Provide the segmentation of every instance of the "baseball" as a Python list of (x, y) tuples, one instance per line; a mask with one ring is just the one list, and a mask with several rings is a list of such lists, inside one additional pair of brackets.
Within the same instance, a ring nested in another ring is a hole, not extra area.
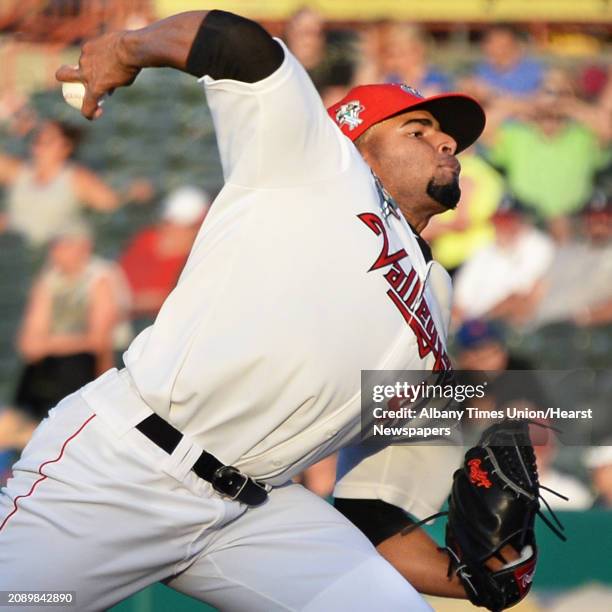
[(67, 82), (62, 84), (62, 93), (65, 100), (69, 105), (81, 111), (81, 109), (85, 92), (85, 86), (79, 82)]
[[(85, 86), (79, 82), (66, 82), (62, 84), (62, 93), (65, 100), (69, 105), (80, 111), (81, 110), (85, 92)], [(103, 106), (106, 95), (98, 101), (98, 106)]]

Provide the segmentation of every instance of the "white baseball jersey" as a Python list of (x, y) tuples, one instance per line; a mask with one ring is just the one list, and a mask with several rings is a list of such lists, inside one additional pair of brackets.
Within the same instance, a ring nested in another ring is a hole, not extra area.
[(445, 320), (428, 276), (438, 277), (441, 267), (426, 263), (411, 228), (401, 216), (384, 218), (371, 172), (354, 146), (331, 121), (306, 72), (286, 48), (284, 62), (271, 76), (252, 84), (230, 80), (202, 79), (216, 130), (225, 183), (204, 223), (176, 288), (168, 297), (154, 324), (137, 337), (124, 355), (128, 376), (112, 372), (86, 388), (83, 396), (94, 411), (110, 423), (127, 410), (135, 423), (151, 409), (219, 459), (271, 484), (278, 484), (359, 436), (361, 369), (429, 369), (448, 366), (443, 333)]
[[(459, 440), (453, 440), (456, 444), (440, 445), (423, 444), (393, 445), (374, 454), (369, 454), (367, 447), (359, 444), (342, 449), (339, 454), (337, 470), (337, 481), (334, 491), (334, 497), (352, 499), (379, 499), (401, 508), (420, 520), (437, 512), (450, 492), (453, 471), (460, 465), (463, 455), (463, 448), (458, 444)], [(443, 268), (436, 264), (428, 278), (430, 310), (439, 313), (441, 323), (439, 330), (445, 344), (449, 325), (451, 309), (451, 287), (450, 278)]]
[(338, 479), (334, 491), (334, 497), (352, 499), (378, 499), (397, 506), (420, 520), (438, 512), (451, 489), (453, 472), (459, 467), (463, 456), (463, 448), (458, 445), (441, 445), (437, 446), (413, 444), (409, 445), (393, 445), (373, 455), (367, 455), (365, 448), (359, 445), (341, 449), (338, 461)]

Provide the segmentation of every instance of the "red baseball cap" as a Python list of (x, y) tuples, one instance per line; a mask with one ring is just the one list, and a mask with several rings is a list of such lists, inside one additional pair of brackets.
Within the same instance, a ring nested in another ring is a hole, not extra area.
[(370, 127), (388, 118), (408, 110), (424, 109), (430, 112), (440, 124), (441, 130), (453, 137), (457, 144), (457, 154), (475, 142), (484, 129), (486, 119), (483, 109), (476, 100), (464, 94), (452, 93), (438, 95), (426, 98), (415, 89), (403, 84), (373, 84), (353, 87), (344, 98), (327, 109), (329, 114), (347, 137), (354, 141)]

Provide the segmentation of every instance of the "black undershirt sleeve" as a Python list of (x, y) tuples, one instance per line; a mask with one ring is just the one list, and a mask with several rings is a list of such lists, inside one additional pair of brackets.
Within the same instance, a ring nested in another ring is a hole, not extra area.
[(333, 505), (339, 511), (362, 531), (375, 546), (414, 523), (405, 512), (398, 507), (381, 500), (336, 498)]
[(284, 54), (281, 47), (258, 23), (228, 12), (213, 9), (204, 18), (193, 42), (187, 60), (186, 71), (197, 77), (208, 75), (214, 79), (230, 79), (250, 83), (259, 81), (275, 72), (283, 62)]

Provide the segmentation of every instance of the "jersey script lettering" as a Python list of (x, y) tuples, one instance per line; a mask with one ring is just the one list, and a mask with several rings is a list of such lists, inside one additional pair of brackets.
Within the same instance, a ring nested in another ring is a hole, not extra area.
[(387, 294), (415, 335), (420, 359), (432, 353), (435, 359), (433, 371), (449, 370), (453, 367), (438, 333), (428, 305), (422, 294), (422, 284), (413, 268), (407, 273), (401, 265), (400, 261), (408, 256), (403, 248), (393, 253), (389, 253), (389, 240), (383, 220), (374, 213), (363, 213), (358, 215), (359, 219), (378, 236), (382, 236), (383, 242), (382, 248), (376, 260), (367, 272), (388, 268), (384, 276), (390, 287)]

